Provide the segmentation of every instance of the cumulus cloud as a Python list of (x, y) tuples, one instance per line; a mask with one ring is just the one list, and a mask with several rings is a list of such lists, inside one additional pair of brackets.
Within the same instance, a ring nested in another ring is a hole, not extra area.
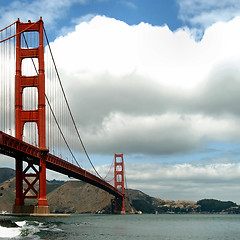
[(73, 18), (71, 21), (72, 26), (65, 26), (60, 29), (59, 34), (60, 35), (67, 35), (69, 33), (73, 32), (75, 30), (75, 26), (83, 22), (88, 22), (98, 14), (91, 13), (89, 13), (87, 14), (77, 18)]
[(72, 107), (86, 145), (92, 153), (107, 154), (113, 151), (130, 153), (155, 154), (160, 155), (188, 152), (212, 141), (236, 141), (239, 134), (239, 110), (236, 103), (240, 100), (237, 90), (239, 86), (240, 52), (238, 45), (240, 37), (236, 30), (240, 25), (240, 17), (229, 22), (215, 24), (207, 29), (201, 41), (197, 43), (192, 36), (190, 29), (183, 29), (173, 32), (166, 26), (162, 27), (156, 27), (143, 23), (131, 27), (124, 22), (102, 16), (96, 16), (89, 22), (83, 22), (76, 27), (75, 31), (57, 39), (51, 44)]

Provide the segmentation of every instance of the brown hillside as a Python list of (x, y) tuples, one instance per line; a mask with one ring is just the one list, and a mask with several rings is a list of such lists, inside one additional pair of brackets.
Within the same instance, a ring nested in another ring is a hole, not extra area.
[(12, 207), (14, 203), (15, 197), (15, 178), (12, 178), (0, 184), (0, 213), (3, 209), (5, 211), (12, 212)]
[(60, 212), (67, 213), (65, 212), (74, 213), (93, 213), (106, 207), (111, 204), (112, 196), (106, 192), (100, 189), (86, 183), (79, 181), (70, 181), (51, 192), (47, 197), (51, 212)]

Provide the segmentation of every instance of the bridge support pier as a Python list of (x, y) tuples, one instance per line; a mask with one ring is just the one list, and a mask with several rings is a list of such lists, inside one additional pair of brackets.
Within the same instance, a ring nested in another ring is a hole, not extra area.
[(24, 205), (23, 190), (23, 163), (22, 159), (17, 159), (16, 157), (15, 161), (16, 171), (16, 193), (15, 206), (20, 206)]
[(119, 214), (123, 214), (127, 213), (125, 211), (124, 198), (119, 198), (115, 197), (115, 209), (114, 213)]
[(38, 202), (38, 206), (41, 207), (45, 208), (49, 206), (47, 206), (46, 189), (46, 159), (48, 151), (49, 150), (42, 150), (41, 153), (39, 168), (39, 191)]
[[(27, 162), (28, 166), (23, 170), (23, 159), (16, 159), (16, 195), (15, 204), (13, 207), (13, 213), (22, 214), (50, 214), (49, 206), (47, 205), (46, 190), (46, 159), (48, 150), (42, 150), (41, 153), (39, 165), (39, 171), (34, 167), (33, 162)], [(34, 206), (35, 205), (25, 205), (24, 200), (28, 198), (33, 199), (38, 199), (38, 205)], [(39, 181), (39, 191), (33, 186)], [(27, 189), (23, 189), (23, 181), (27, 185)], [(27, 173), (31, 169), (36, 173)]]

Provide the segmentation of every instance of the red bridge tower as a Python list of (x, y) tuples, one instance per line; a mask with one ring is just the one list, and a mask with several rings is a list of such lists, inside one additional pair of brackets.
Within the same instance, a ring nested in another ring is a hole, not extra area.
[[(37, 124), (38, 134), (38, 143), (41, 150), (41, 155), (39, 165), (39, 171), (35, 168), (31, 160), (25, 159), (21, 156), (16, 156), (16, 195), (15, 204), (13, 208), (13, 213), (26, 213), (49, 214), (49, 208), (47, 204), (46, 193), (46, 158), (48, 151), (46, 148), (45, 114), (45, 81), (44, 58), (43, 31), (43, 22), (40, 17), (40, 20), (34, 23), (29, 22), (27, 23), (22, 23), (18, 20), (16, 27), (16, 65), (15, 88), (15, 114), (16, 134), (16, 138), (23, 141), (23, 130), (26, 122), (34, 122)], [(37, 88), (38, 94), (38, 109), (34, 110), (23, 110), (23, 105), (22, 101), (23, 93), (23, 89), (28, 87)], [(38, 67), (39, 65), (38, 73), (34, 76), (22, 76), (22, 61), (26, 58), (34, 58), (38, 60)], [(23, 48), (23, 43), (20, 42), (25, 40), (24, 32), (36, 32), (39, 36), (39, 43), (38, 47)], [(24, 205), (24, 199), (28, 198), (38, 198), (38, 206), (28, 206)], [(23, 170), (23, 160), (29, 165)], [(38, 192), (34, 185), (38, 182), (39, 184), (39, 190)], [(24, 181), (28, 187), (24, 190), (23, 187)], [(28, 170), (33, 170), (34, 173), (29, 173)]]
[(124, 167), (123, 154), (115, 154), (115, 168), (114, 170), (115, 188), (119, 190), (123, 194), (123, 198), (119, 198), (115, 197), (115, 213), (125, 214), (125, 210), (124, 201), (125, 197), (124, 192)]

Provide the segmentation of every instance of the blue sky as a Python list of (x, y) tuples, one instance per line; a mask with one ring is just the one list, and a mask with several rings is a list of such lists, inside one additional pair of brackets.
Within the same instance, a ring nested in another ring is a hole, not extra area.
[[(126, 160), (129, 187), (139, 189), (151, 195), (167, 199), (181, 199), (198, 200), (202, 198), (216, 198), (224, 200), (233, 200), (240, 203), (240, 159), (239, 155), (240, 143), (240, 110), (238, 106), (240, 83), (240, 5), (234, 0), (111, 0), (60, 0), (18, 1), (12, 0), (0, 2), (0, 27), (4, 27), (19, 18), (23, 21), (31, 20), (36, 21), (42, 16), (69, 101), (85, 144), (100, 172), (105, 173), (115, 152), (123, 152)], [(3, 163), (7, 166), (15, 166), (4, 158)], [(62, 178), (49, 172), (49, 177)], [(216, 187), (216, 182), (221, 183), (223, 188)]]
[(96, 15), (102, 15), (119, 20), (123, 21), (130, 25), (135, 25), (143, 22), (158, 26), (167, 25), (171, 30), (175, 30), (181, 27), (185, 26), (197, 28), (202, 30), (211, 24), (219, 20), (229, 20), (235, 16), (236, 16), (239, 11), (239, 7), (236, 1), (221, 1), (221, 3), (215, 0), (208, 1), (202, 0), (203, 1), (171, 0), (130, 0), (65, 0), (57, 1), (53, 0), (48, 2), (43, 0), (38, 2), (36, 1), (25, 0), (21, 1), (13, 0), (3, 0), (0, 5), (2, 18), (1, 25), (3, 25), (15, 20), (19, 17), (22, 21), (26, 21), (29, 17), (33, 21), (42, 16), (49, 31), (49, 35), (52, 41), (57, 36), (62, 29), (73, 27), (76, 24), (83, 20), (87, 20)]
[(149, 23), (153, 25), (158, 25), (168, 24), (169, 27), (174, 30), (182, 26), (182, 21), (178, 20), (178, 15), (179, 7), (176, 1), (168, 0), (164, 0), (160, 1), (152, 0), (148, 1), (144, 0), (142, 1), (95, 1), (91, 4), (87, 4), (76, 7), (76, 8), (72, 7), (69, 12), (70, 12), (72, 18), (77, 18), (81, 15), (88, 15), (89, 13), (99, 15), (104, 15), (110, 17), (112, 17), (125, 22), (131, 25), (138, 24), (141, 22), (145, 22)]
[[(141, 22), (146, 22), (155, 25), (160, 25), (167, 24), (173, 30), (174, 30), (180, 27), (184, 24), (178, 17), (179, 5), (175, 0), (162, 0), (158, 1), (154, 0), (129, 1), (121, 0), (89, 0), (77, 1), (60, 1), (65, 9), (58, 8), (58, 2), (53, 1), (56, 7), (52, 6), (53, 10), (52, 14), (57, 16), (51, 18), (56, 19), (53, 24), (51, 19), (50, 25), (54, 24), (54, 27), (49, 34), (53, 39), (58, 34), (60, 29), (67, 27), (70, 27), (82, 20), (97, 15), (102, 15), (124, 21), (130, 25), (138, 24)], [(31, 5), (35, 7), (34, 1), (30, 1), (26, 0), (22, 1), (16, 1), (12, 0), (8, 1), (1, 1), (1, 6), (8, 11), (22, 12), (22, 6), (29, 8), (30, 15), (34, 15), (34, 18), (41, 16), (44, 18), (47, 24), (49, 20), (45, 18), (45, 9), (30, 9)], [(58, 17), (58, 13), (54, 13), (54, 9), (61, 11), (61, 15)], [(26, 17), (24, 13), (24, 16), (19, 15), (21, 19), (25, 20)], [(4, 22), (6, 22), (6, 18)]]

